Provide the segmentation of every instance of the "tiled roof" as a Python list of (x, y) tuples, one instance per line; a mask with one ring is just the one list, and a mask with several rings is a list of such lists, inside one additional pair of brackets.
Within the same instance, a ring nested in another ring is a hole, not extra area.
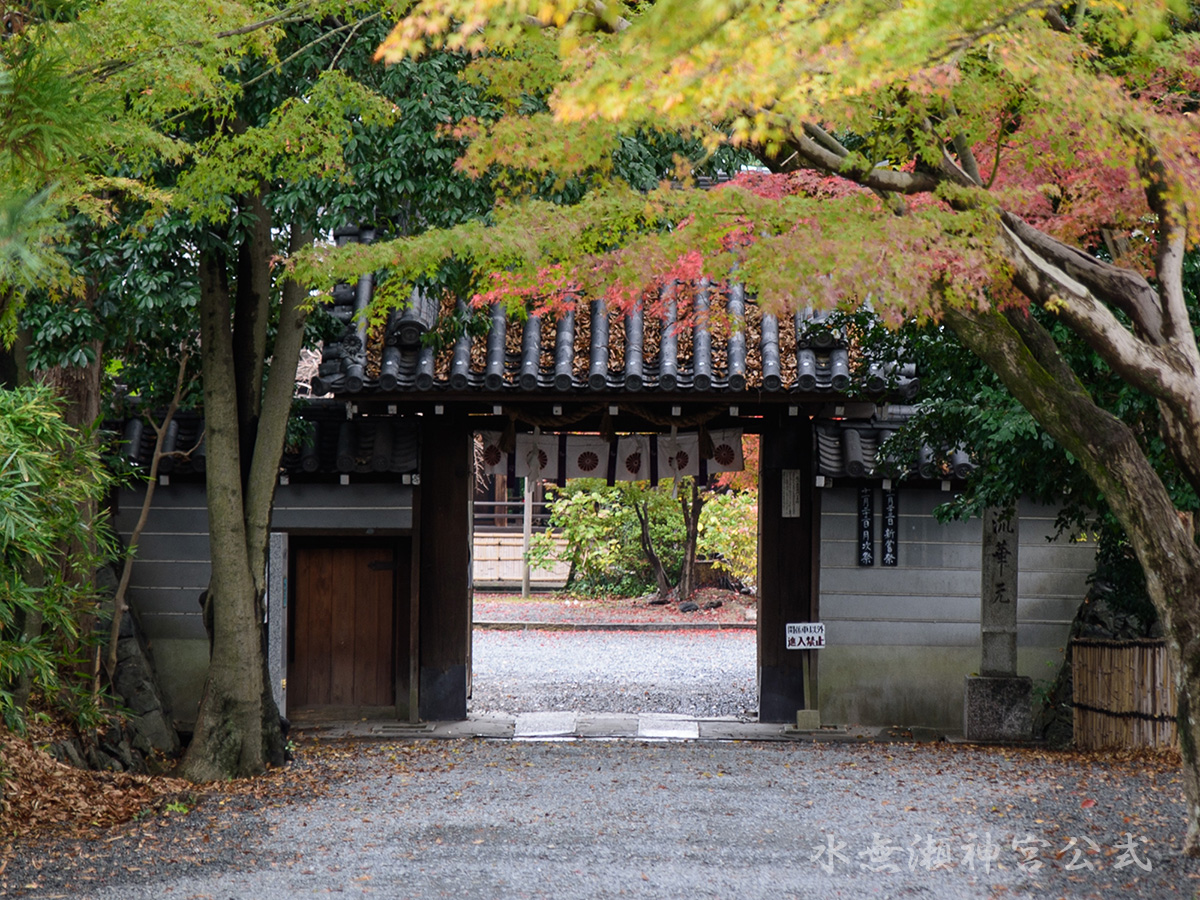
[[(285, 450), (281, 463), (281, 471), (293, 476), (340, 474), (409, 474), (417, 471), (419, 459), (418, 428), (415, 419), (387, 415), (347, 417), (344, 406), (326, 402), (304, 410), (301, 417), (308, 425), (307, 434), (299, 446)], [(167, 457), (160, 462), (159, 474), (196, 475), (205, 472), (206, 458), (203, 440), (204, 420), (194, 412), (179, 412), (170, 426), (164, 445), (164, 453), (181, 452), (188, 455), (179, 458)], [(122, 454), (134, 466), (149, 467), (155, 443), (155, 432), (140, 419), (130, 419), (123, 426)]]
[(817, 452), (817, 473), (828, 478), (875, 478), (904, 476), (923, 480), (964, 479), (976, 468), (967, 453), (959, 448), (946, 452), (926, 446), (919, 451), (918, 458), (907, 465), (900, 465), (882, 454), (881, 449), (886, 440), (900, 429), (913, 412), (913, 408), (901, 405), (889, 405), (881, 408), (881, 414), (869, 420), (847, 421), (820, 421), (816, 426)]
[[(392, 312), (384, 328), (370, 333), (363, 314), (373, 294), (373, 277), (365, 276), (355, 285), (337, 285), (327, 309), (346, 326), (339, 339), (326, 343), (317, 377), (310, 382), (313, 395), (409, 394), (451, 392), (539, 396), (609, 392), (723, 395), (782, 392), (819, 398), (844, 394), (854, 387), (877, 396), (889, 391), (910, 399), (920, 387), (914, 367), (887, 360), (861, 365), (848, 338), (823, 312), (803, 311), (782, 318), (761, 310), (740, 284), (668, 284), (651, 300), (660, 313), (648, 313), (641, 305), (625, 314), (607, 308), (604, 301), (577, 299), (562, 315), (510, 319), (501, 303), (490, 306), (485, 334), (466, 332), (448, 347), (423, 346), (423, 337), (441, 319), (468, 317), (465, 302), (438, 301), (415, 289), (405, 309)], [(337, 240), (370, 240), (371, 233), (342, 228)], [(851, 385), (855, 371), (865, 372), (861, 385)]]

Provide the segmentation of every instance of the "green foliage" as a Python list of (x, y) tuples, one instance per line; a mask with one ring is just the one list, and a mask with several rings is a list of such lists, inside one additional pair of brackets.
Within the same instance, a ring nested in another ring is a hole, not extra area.
[(551, 488), (550, 530), (535, 537), (530, 556), (532, 566), (544, 565), (553, 560), (557, 547), (551, 539), (552, 532), (566, 540), (566, 560), (571, 566), (570, 590), (581, 595), (636, 596), (655, 589), (654, 575), (640, 545), (640, 529), (633, 504), (645, 502), (648, 506), (652, 539), (670, 578), (677, 579), (682, 561), (682, 514), (664, 486), (654, 489), (635, 483), (622, 483), (608, 488), (603, 481), (592, 479), (573, 479), (563, 488)]
[[(678, 581), (683, 559), (684, 524), (681, 509), (668, 481), (651, 488), (648, 482), (620, 483), (610, 487), (598, 479), (571, 479), (564, 488), (549, 487), (551, 513), (548, 531), (534, 535), (529, 558), (533, 567), (547, 567), (556, 560), (568, 562), (571, 567), (570, 591), (583, 595), (637, 596), (656, 589), (654, 574), (642, 548), (635, 504), (646, 504), (649, 515), (651, 539), (671, 582)], [(709, 494), (701, 516), (697, 558), (715, 558), (719, 569), (748, 584), (754, 584), (757, 554), (757, 500), (753, 492), (729, 491)], [(555, 536), (566, 541), (566, 549), (560, 556)], [(687, 478), (681, 482), (679, 491), (689, 490)]]
[(752, 588), (757, 584), (758, 527), (758, 499), (756, 490), (730, 490), (710, 494), (702, 511), (698, 544), (698, 558), (712, 559), (716, 568), (738, 582)]
[(103, 518), (90, 518), (86, 507), (101, 500), (110, 482), (91, 441), (62, 422), (58, 404), (44, 388), (0, 390), (0, 717), (8, 728), (21, 732), (25, 714), (13, 692), (25, 680), (47, 702), (78, 718), (94, 714), (86, 684), (80, 683), (81, 657), (89, 637), (82, 632), (83, 618), (95, 612), (95, 595), (89, 578), (111, 555), (112, 548), (105, 534)]

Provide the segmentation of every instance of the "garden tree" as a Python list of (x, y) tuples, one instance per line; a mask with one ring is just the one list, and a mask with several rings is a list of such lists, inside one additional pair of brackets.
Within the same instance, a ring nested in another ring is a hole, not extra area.
[[(30, 296), (27, 285), (8, 280), (3, 311), (10, 317), (23, 306), (37, 357), (68, 360), (91, 341), (90, 363), (104, 346), (122, 359), (121, 379), (141, 386), (143, 399), (169, 395), (177, 359), (148, 374), (140, 349), (152, 341), (187, 353), (189, 328), (200, 333), (213, 582), (208, 593), (215, 635), (210, 676), (184, 771), (197, 780), (251, 774), (282, 758), (280, 732), (262, 655), (262, 600), (270, 511), (310, 299), (308, 290), (284, 278), (286, 258), (317, 234), (354, 217), (399, 234), (459, 221), (486, 208), (488, 189), (451, 171), (456, 139), (433, 132), (463, 116), (487, 114), (476, 91), (455, 78), (463, 60), (447, 56), (386, 70), (371, 63), (371, 54), (386, 32), (379, 3), (344, 2), (155, 4), (111, 0), (31, 17), (25, 35), (42, 35), (55, 52), (47, 83), (64, 83), (87, 99), (107, 100), (94, 140), (58, 189), (49, 173), (33, 172), (28, 183), (60, 198), (52, 224), (65, 252), (32, 229), (2, 231), (25, 257), (51, 259), (65, 275), (60, 281), (41, 281), (46, 295)], [(158, 333), (119, 327), (157, 314), (172, 324)], [(84, 219), (82, 198), (93, 198), (103, 215)]]
[[(69, 4), (31, 10), (20, 33), (6, 43), (6, 75), (28, 69), (27, 84), (44, 90), (22, 90), (9, 104), (7, 126), (16, 138), (6, 143), (13, 190), (31, 195), (25, 206), (45, 197), (38, 209), (54, 208), (52, 226), (39, 232), (29, 228), (13, 236), (35, 275), (46, 269), (56, 277), (7, 277), (3, 293), (7, 343), (13, 342), (15, 313), (30, 300), (30, 289), (44, 289), (47, 308), (29, 311), (41, 338), (66, 338), (69, 363), (50, 370), (69, 374), (82, 388), (74, 396), (99, 397), (100, 348), (97, 301), (102, 286), (116, 281), (112, 265), (93, 265), (108, 249), (89, 242), (88, 227), (113, 222), (122, 202), (148, 199), (161, 207), (164, 195), (151, 196), (154, 167), (180, 164), (191, 156), (186, 134), (172, 123), (190, 123), (197, 115), (223, 116), (236, 94), (222, 73), (247, 54), (271, 52), (269, 10), (233, 4), (210, 10), (187, 4), (132, 4), (117, 2), (73, 7)], [(81, 148), (78, 110), (98, 111)], [(72, 403), (80, 416), (95, 419), (98, 403)], [(42, 107), (52, 110), (49, 127), (27, 127), (25, 122), (37, 122)], [(54, 98), (66, 93), (61, 113)], [(21, 142), (31, 129), (35, 140)]]
[[(862, 330), (865, 341), (886, 340), (904, 358), (914, 361), (921, 373), (922, 397), (918, 410), (884, 449), (885, 458), (914, 461), (922, 447), (967, 449), (976, 465), (960, 490), (935, 511), (943, 519), (979, 516), (988, 507), (1008, 508), (1023, 496), (1059, 510), (1057, 526), (1066, 532), (1091, 536), (1097, 541), (1097, 563), (1092, 594), (1105, 597), (1111, 609), (1129, 618), (1123, 620), (1145, 634), (1158, 620), (1146, 593), (1145, 576), (1122, 527), (1109, 509), (1104, 496), (1080, 465), (1015, 399), (992, 370), (973, 365), (972, 354), (943, 325), (907, 326), (898, 332), (882, 334), (878, 327)], [(1120, 378), (1083, 342), (1048, 313), (1035, 307), (1031, 313), (1045, 323), (1098, 404), (1126, 422), (1139, 436), (1144, 450), (1179, 509), (1195, 513), (1197, 496), (1159, 438), (1159, 414), (1155, 401)], [(1196, 317), (1200, 298), (1200, 253), (1191, 252), (1185, 257), (1183, 286), (1191, 317)]]
[[(462, 165), (471, 172), (501, 163), (533, 173), (594, 169), (630, 131), (650, 124), (753, 149), (770, 171), (723, 190), (635, 192), (617, 183), (599, 184), (568, 209), (528, 200), (499, 209), (488, 227), (467, 224), (442, 234), (316, 257), (310, 271), (325, 276), (394, 266), (393, 275), (410, 277), (452, 254), (496, 278), (515, 306), (565, 290), (603, 292), (616, 304), (630, 304), (655, 277), (741, 279), (767, 307), (856, 307), (867, 302), (885, 322), (938, 319), (991, 368), (1040, 425), (1076, 459), (1104, 495), (1146, 572), (1148, 592), (1165, 626), (1177, 687), (1188, 820), (1185, 852), (1200, 856), (1200, 548), (1132, 427), (1099, 405), (1035, 306), (1085, 343), (1118, 377), (1155, 400), (1162, 423), (1161, 439), (1191, 488), (1200, 487), (1200, 356), (1181, 287), (1184, 251), (1199, 235), (1200, 137), (1194, 124), (1200, 54), (1195, 8), (1180, 1), (1076, 4), (926, 0), (899, 5), (847, 2), (657, 2), (626, 12), (595, 0), (502, 4), (486, 0), (432, 0), (414, 5), (379, 51), (389, 61), (444, 45), (479, 52), (484, 69), (554, 78), (547, 114), (513, 115), (479, 129)], [(561, 56), (561, 68), (537, 70), (524, 46), (551, 44)], [(1094, 252), (1107, 234), (1118, 257), (1109, 263)]]
[[(263, 603), (270, 514), (310, 299), (307, 292), (277, 264), (310, 243), (314, 232), (344, 223), (355, 213), (388, 233), (418, 231), (429, 223), (450, 224), (482, 207), (487, 192), (448, 169), (454, 143), (436, 139), (435, 126), (483, 109), (454, 77), (455, 64), (445, 57), (389, 72), (369, 65), (369, 53), (382, 35), (378, 9), (359, 5), (347, 19), (307, 13), (281, 30), (275, 59), (244, 59), (229, 109), (195, 138), (196, 154), (178, 173), (171, 202), (205, 228), (193, 234), (197, 255), (212, 579), (206, 599), (212, 610), (212, 659), (194, 736), (181, 770), (191, 779), (205, 780), (258, 772), (266, 762), (282, 762), (283, 749), (263, 652)], [(396, 105), (411, 105), (413, 114), (396, 121)]]

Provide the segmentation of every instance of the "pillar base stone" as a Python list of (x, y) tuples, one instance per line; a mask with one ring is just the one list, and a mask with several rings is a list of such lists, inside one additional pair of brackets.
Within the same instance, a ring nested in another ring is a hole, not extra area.
[(972, 676), (965, 677), (964, 690), (964, 738), (974, 741), (1027, 741), (1032, 739), (1032, 681), (1029, 677), (1012, 675)]

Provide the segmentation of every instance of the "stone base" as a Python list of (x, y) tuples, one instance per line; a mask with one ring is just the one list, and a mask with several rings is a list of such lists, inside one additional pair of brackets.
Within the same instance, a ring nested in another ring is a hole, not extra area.
[(796, 731), (819, 731), (821, 727), (820, 711), (815, 709), (810, 710), (796, 710)]
[(1032, 739), (1032, 680), (1027, 676), (967, 676), (964, 685), (964, 738), (973, 741), (1026, 741)]

